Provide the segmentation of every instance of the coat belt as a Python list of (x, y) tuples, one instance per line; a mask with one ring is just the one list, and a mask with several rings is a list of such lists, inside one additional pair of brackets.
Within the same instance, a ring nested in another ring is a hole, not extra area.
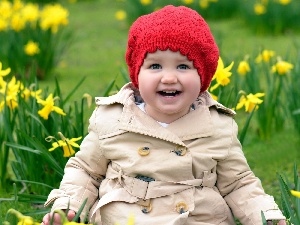
[(138, 198), (146, 200), (148, 199), (161, 197), (177, 193), (193, 187), (210, 187), (212, 188), (215, 184), (215, 179), (210, 179), (211, 174), (205, 173), (203, 179), (195, 179), (183, 181), (161, 181), (151, 180), (147, 181), (134, 177), (128, 176), (123, 174), (122, 170), (117, 171), (111, 168), (109, 168), (106, 175), (106, 179), (117, 179), (120, 184), (129, 194)]
[(103, 195), (93, 210), (91, 216), (93, 217), (95, 216), (95, 212), (103, 206), (111, 202), (118, 201), (122, 201), (132, 203), (136, 203), (141, 200), (147, 200), (152, 198), (156, 198), (178, 193), (185, 190), (196, 187), (207, 187), (211, 188), (215, 186), (216, 179), (216, 175), (210, 172), (206, 171), (204, 173), (203, 179), (195, 179), (183, 181), (174, 182), (170, 181), (160, 181), (152, 180), (146, 181), (133, 177), (128, 176), (123, 174), (122, 170), (117, 171), (110, 167), (109, 167), (106, 174), (106, 179), (115, 180), (124, 188), (113, 190)]

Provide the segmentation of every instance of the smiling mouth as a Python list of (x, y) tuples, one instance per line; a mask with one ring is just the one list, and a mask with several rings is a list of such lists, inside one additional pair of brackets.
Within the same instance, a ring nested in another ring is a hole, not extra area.
[(173, 97), (180, 94), (182, 92), (178, 91), (159, 91), (158, 93), (163, 96), (166, 97)]

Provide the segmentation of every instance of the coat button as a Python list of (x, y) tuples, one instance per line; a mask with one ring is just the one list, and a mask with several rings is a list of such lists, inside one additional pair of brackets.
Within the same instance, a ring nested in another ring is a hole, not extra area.
[(141, 147), (138, 149), (138, 153), (142, 156), (145, 156), (149, 154), (150, 152), (150, 148), (148, 147)]
[(177, 145), (175, 148), (174, 153), (179, 156), (182, 156), (186, 154), (187, 150), (188, 149), (184, 146)]
[(188, 211), (188, 207), (186, 203), (182, 202), (178, 202), (176, 205), (176, 211), (181, 214), (187, 212)]
[(148, 206), (141, 206), (141, 211), (145, 214), (149, 213), (152, 209), (152, 205), (150, 202)]
[(136, 203), (141, 206), (141, 211), (146, 214), (150, 212), (152, 210), (152, 206), (151, 201), (150, 199), (144, 200), (140, 199), (142, 200), (140, 200)]

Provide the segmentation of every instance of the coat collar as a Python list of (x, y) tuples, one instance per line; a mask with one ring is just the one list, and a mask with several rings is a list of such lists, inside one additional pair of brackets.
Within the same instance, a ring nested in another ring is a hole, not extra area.
[(119, 127), (121, 130), (138, 133), (169, 141), (177, 144), (184, 145), (183, 141), (199, 138), (207, 137), (213, 135), (214, 131), (214, 127), (209, 108), (214, 105), (217, 106), (222, 107), (229, 112), (231, 111), (212, 99), (208, 93), (201, 94), (195, 103), (195, 110), (194, 110), (177, 120), (173, 122), (166, 128), (163, 127), (152, 118), (148, 116), (141, 110), (137, 107), (136, 102), (140, 96), (131, 83), (128, 83), (116, 94), (107, 98), (104, 97), (96, 98), (97, 105), (110, 105), (115, 103), (119, 103), (123, 105), (123, 111), (120, 117), (120, 122)]

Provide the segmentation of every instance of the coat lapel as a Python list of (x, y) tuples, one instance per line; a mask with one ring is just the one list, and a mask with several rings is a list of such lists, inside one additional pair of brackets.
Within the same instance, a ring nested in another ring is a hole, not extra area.
[(167, 128), (162, 127), (159, 123), (152, 118), (147, 115), (136, 106), (132, 101), (124, 105), (123, 111), (120, 122), (120, 129), (132, 132), (139, 133), (161, 139), (178, 144), (184, 145), (183, 141), (204, 137), (211, 136), (213, 133), (213, 125), (212, 121), (208, 107), (199, 107), (186, 115), (170, 124)]
[(184, 144), (177, 135), (173, 133), (167, 129), (163, 127), (156, 121), (152, 118), (147, 115), (136, 106), (134, 102), (133, 103), (132, 101), (127, 104), (124, 105), (123, 112), (121, 116), (120, 123), (120, 129), (126, 130), (126, 131), (138, 133), (161, 139), (164, 140), (175, 143), (175, 144), (184, 145)]

